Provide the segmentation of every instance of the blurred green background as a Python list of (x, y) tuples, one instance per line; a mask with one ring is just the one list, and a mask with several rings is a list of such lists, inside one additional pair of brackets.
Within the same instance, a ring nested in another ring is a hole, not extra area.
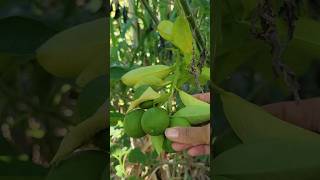
[[(99, 17), (105, 17), (106, 13), (105, 3), (101, 0), (1, 0), (0, 3), (0, 179), (44, 179), (48, 171), (49, 163), (56, 152), (63, 137), (67, 133), (69, 128), (81, 122), (85, 118), (79, 116), (78, 110), (80, 93), (82, 89), (75, 85), (74, 79), (64, 79), (53, 76), (45, 71), (37, 62), (35, 58), (35, 50), (43, 43), (55, 34), (72, 26), (95, 19)], [(98, 153), (93, 152), (88, 154), (95, 164), (94, 157), (106, 157)], [(96, 85), (101, 91), (107, 89), (102, 87), (106, 82), (105, 78), (101, 85)], [(92, 87), (87, 94), (83, 98), (92, 97)], [(71, 174), (65, 175), (65, 179), (75, 177)], [(102, 139), (104, 147), (106, 140)], [(91, 105), (88, 101), (87, 106)], [(77, 170), (81, 171), (79, 166)], [(99, 172), (99, 178), (102, 172)]]

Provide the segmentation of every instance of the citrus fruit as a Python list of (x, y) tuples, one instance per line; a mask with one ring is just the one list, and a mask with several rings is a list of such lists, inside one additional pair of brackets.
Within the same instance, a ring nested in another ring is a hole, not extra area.
[(170, 119), (170, 127), (189, 127), (191, 126), (189, 122), (186, 118), (178, 117), (174, 117)]
[(166, 111), (162, 109), (157, 107), (155, 107), (148, 109), (143, 115), (141, 121), (142, 128), (144, 131), (145, 132), (150, 135), (155, 136), (161, 135), (169, 125), (169, 117)]
[(144, 136), (145, 134), (146, 133), (142, 130), (141, 123), (141, 118), (144, 113), (145, 112), (141, 109), (140, 109), (129, 112), (125, 117), (124, 120), (124, 130), (127, 135), (134, 138), (139, 138)]
[[(174, 117), (170, 119), (170, 127), (189, 127), (191, 126), (189, 122), (186, 118), (176, 117)], [(169, 153), (173, 153), (176, 152), (172, 147), (172, 141), (168, 140), (170, 139), (165, 139), (163, 146), (164, 146), (164, 150)]]

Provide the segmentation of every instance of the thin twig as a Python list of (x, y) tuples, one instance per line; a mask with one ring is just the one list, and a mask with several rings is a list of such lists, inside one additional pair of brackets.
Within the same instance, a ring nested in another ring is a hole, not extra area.
[(159, 23), (159, 21), (153, 12), (151, 8), (146, 1), (147, 0), (141, 0), (142, 3), (151, 17), (155, 24), (158, 25)]
[(188, 4), (185, 0), (179, 0), (180, 3), (188, 21), (192, 29), (193, 31), (194, 29), (194, 36), (196, 40), (197, 44), (197, 46), (200, 52), (204, 52), (206, 48), (198, 27), (197, 28), (196, 22)]

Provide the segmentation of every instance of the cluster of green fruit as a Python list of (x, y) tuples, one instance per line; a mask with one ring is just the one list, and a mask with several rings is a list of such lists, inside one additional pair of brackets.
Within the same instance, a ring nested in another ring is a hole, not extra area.
[(133, 86), (135, 90), (133, 98), (134, 98), (129, 107), (126, 115), (124, 119), (124, 130), (127, 135), (134, 138), (140, 138), (148, 134), (151, 138), (152, 144), (159, 155), (163, 150), (166, 152), (174, 152), (171, 146), (171, 141), (165, 138), (164, 133), (167, 127), (189, 127), (192, 125), (196, 125), (208, 121), (210, 117), (210, 105), (197, 99), (181, 90), (177, 90), (184, 105), (184, 107), (173, 113), (162, 108), (165, 103), (168, 102), (169, 98), (173, 93), (166, 93), (161, 91), (166, 85), (171, 83), (169, 78), (171, 71), (171, 67), (162, 65), (154, 65), (152, 66), (140, 67), (125, 74), (122, 78), (122, 82), (128, 86)]

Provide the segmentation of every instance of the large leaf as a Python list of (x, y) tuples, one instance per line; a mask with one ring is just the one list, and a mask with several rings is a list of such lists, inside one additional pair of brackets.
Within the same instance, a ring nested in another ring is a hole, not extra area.
[(240, 145), (220, 155), (214, 160), (213, 165), (214, 169), (213, 170), (215, 175), (221, 175), (240, 180), (288, 180), (317, 180), (320, 176), (320, 158), (319, 154), (320, 150), (320, 143), (314, 143), (299, 141), (272, 141), (268, 142)]
[(193, 43), (192, 45), (193, 39), (192, 32), (191, 32), (189, 24), (185, 16), (179, 16), (174, 23), (172, 31), (172, 43), (176, 46), (185, 54), (191, 54), (193, 49)]
[(107, 82), (107, 77), (105, 76), (100, 76), (92, 81), (84, 87), (81, 93), (77, 103), (77, 106), (80, 118), (79, 121), (80, 122), (88, 118), (95, 113), (98, 108), (106, 101), (108, 87)]
[(105, 104), (104, 104), (90, 117), (75, 127), (71, 129), (71, 131), (65, 136), (60, 145), (60, 146), (51, 163), (55, 163), (63, 159), (81, 145), (91, 139), (94, 135), (102, 130), (107, 128), (106, 113), (105, 108)]
[(110, 80), (114, 80), (116, 81), (120, 80), (123, 75), (129, 71), (129, 70), (130, 69), (119, 66), (112, 66), (114, 67), (110, 67)]
[(91, 150), (92, 151), (85, 151), (77, 153), (76, 153), (69, 158), (63, 161), (57, 166), (53, 166), (48, 175), (46, 179), (47, 180), (69, 180), (73, 179), (78, 180), (99, 180), (107, 164), (107, 154), (103, 152), (99, 151), (95, 151)]
[(145, 154), (142, 152), (140, 148), (136, 148), (132, 150), (131, 150), (129, 154), (128, 155), (128, 161), (131, 163), (140, 163), (144, 164), (146, 162), (146, 158), (147, 158)]
[(245, 100), (234, 94), (227, 92), (221, 92), (221, 99), (223, 104), (223, 108), (226, 116), (232, 128), (240, 139), (245, 143), (267, 141), (274, 139), (283, 140), (288, 140), (295, 141), (301, 140), (307, 142), (316, 142), (320, 143), (320, 136), (317, 134), (312, 132), (288, 123), (277, 118), (268, 113), (261, 108)]
[(166, 40), (171, 41), (173, 38), (172, 33), (173, 27), (173, 23), (171, 21), (163, 20), (165, 21), (161, 21), (158, 26), (157, 28), (161, 36)]

